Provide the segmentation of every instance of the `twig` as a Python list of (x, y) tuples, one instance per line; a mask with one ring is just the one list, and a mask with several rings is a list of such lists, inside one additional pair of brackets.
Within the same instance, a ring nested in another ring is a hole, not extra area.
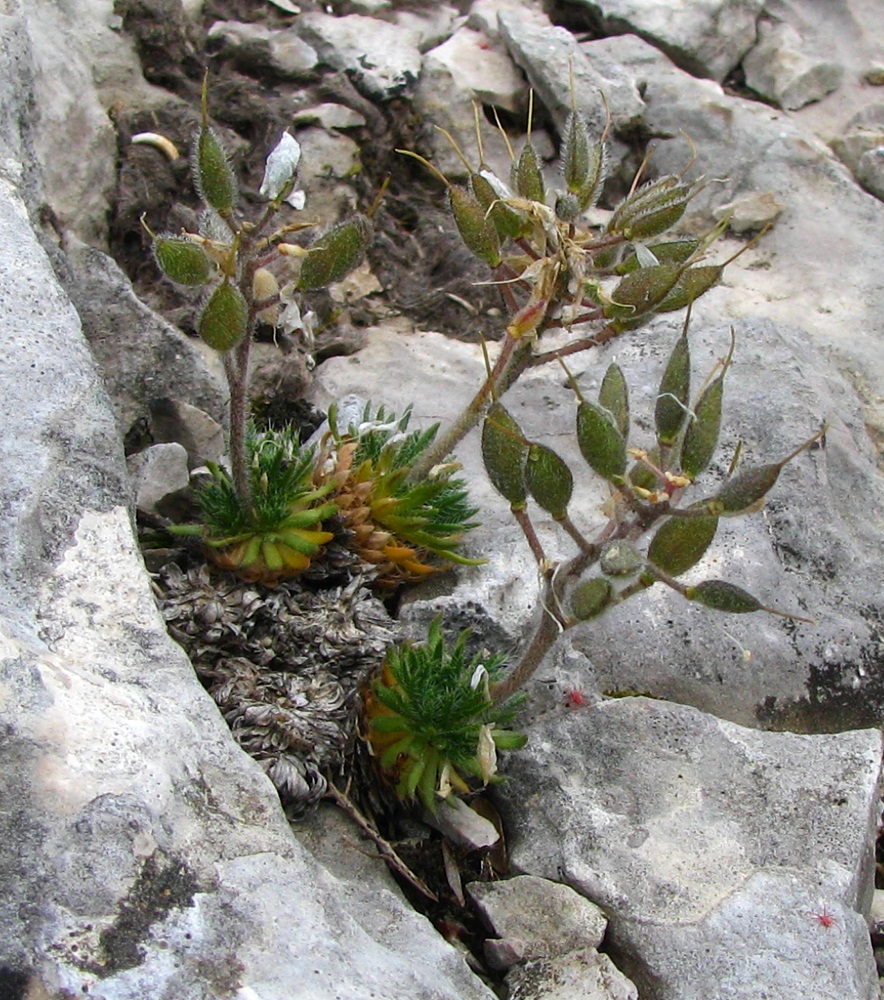
[(380, 835), (371, 823), (361, 812), (345, 792), (340, 790), (329, 779), (325, 797), (329, 798), (353, 820), (375, 844), (381, 857), (392, 871), (396, 873), (423, 895), (433, 901), (438, 903), (438, 897), (420, 878), (413, 873), (397, 854), (391, 844)]

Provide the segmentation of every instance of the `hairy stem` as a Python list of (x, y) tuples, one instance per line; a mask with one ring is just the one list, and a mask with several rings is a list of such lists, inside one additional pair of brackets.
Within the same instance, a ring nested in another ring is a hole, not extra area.
[(246, 435), (248, 412), (248, 375), (251, 340), (251, 329), (249, 329), (241, 344), (233, 350), (224, 354), (224, 366), (230, 393), (230, 414), (229, 447), (231, 470), (234, 486), (243, 511), (250, 511), (252, 504), (251, 480), (246, 441)]
[[(531, 677), (559, 636), (564, 627), (547, 607), (544, 603), (541, 609), (541, 619), (528, 646), (525, 650), (515, 668), (502, 680), (491, 687), (489, 693), (494, 704), (500, 704), (517, 692)], [(551, 595), (551, 588), (547, 588), (547, 595)]]

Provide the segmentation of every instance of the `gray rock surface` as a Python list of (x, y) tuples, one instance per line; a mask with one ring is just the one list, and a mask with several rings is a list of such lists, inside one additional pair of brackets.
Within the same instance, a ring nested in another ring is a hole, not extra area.
[(884, 104), (873, 104), (857, 115), (848, 124), (844, 134), (833, 141), (832, 148), (842, 161), (848, 166), (858, 182), (868, 191), (884, 201), (884, 126)]
[(571, 0), (571, 6), (585, 10), (592, 21), (608, 34), (634, 33), (646, 39), (662, 50), (678, 65), (694, 74), (721, 81), (737, 66), (756, 41), (756, 21), (764, 6), (764, 0), (697, 0), (693, 3), (674, 5), (663, 0)]
[(190, 481), (186, 450), (176, 442), (153, 445), (138, 453), (127, 458), (127, 468), (133, 487), (136, 505), (139, 509), (154, 513), (157, 509), (157, 504), (170, 495), (187, 488)]
[(804, 52), (801, 36), (787, 24), (762, 19), (759, 24), (759, 40), (743, 61), (746, 85), (759, 94), (785, 109), (795, 110), (822, 98), (838, 88), (843, 77), (843, 67), (837, 63)]
[(318, 65), (318, 53), (294, 31), (272, 30), (264, 25), (234, 21), (219, 21), (211, 26), (208, 33), (208, 39), (222, 55), (230, 56), (246, 66), (272, 71), (284, 78), (298, 79), (308, 76)]
[(871, 833), (875, 824), (881, 745), (881, 733), (871, 730), (828, 736), (763, 733), (722, 722), (685, 707), (631, 697), (573, 710), (560, 707), (530, 723), (528, 748), (510, 757), (508, 794), (503, 803), (512, 861), (519, 869), (564, 881), (604, 908), (609, 920), (609, 942), (642, 995), (661, 1000), (758, 999), (760, 987), (777, 1000), (873, 1000), (879, 993), (864, 916), (870, 904)]
[(161, 400), (185, 401), (204, 410), (218, 421), (223, 420), (226, 397), (221, 378), (210, 371), (199, 343), (187, 337), (139, 300), (125, 274), (109, 255), (72, 237), (65, 241), (64, 256), (57, 259), (57, 269), (64, 288), (76, 307), (90, 348), (101, 369), (122, 435), (126, 435), (140, 423), (149, 428), (152, 422), (151, 409)]
[(525, 959), (556, 956), (583, 948), (595, 950), (602, 942), (607, 922), (605, 915), (598, 907), (566, 885), (530, 875), (520, 875), (500, 882), (470, 883), (465, 889), (476, 904), (479, 914), (498, 938), (511, 941)]
[(315, 48), (322, 61), (335, 69), (346, 70), (352, 74), (354, 81), (366, 96), (382, 101), (412, 92), (420, 73), (421, 59), (419, 48), (421, 36), (417, 30), (380, 21), (358, 14), (336, 17), (324, 13), (314, 12), (300, 16), (296, 24), (302, 38)]

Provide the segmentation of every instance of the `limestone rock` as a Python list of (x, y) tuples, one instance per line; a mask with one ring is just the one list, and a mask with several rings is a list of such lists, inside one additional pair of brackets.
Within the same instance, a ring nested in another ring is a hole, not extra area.
[(466, 886), (466, 891), (476, 905), (481, 917), (498, 938), (511, 941), (519, 950), (523, 959), (550, 958), (576, 950), (597, 948), (603, 939), (607, 920), (599, 908), (566, 885), (530, 875), (520, 875), (513, 878), (497, 882), (474, 882)]
[(537, 959), (514, 968), (506, 977), (510, 1000), (594, 1000), (638, 1000), (638, 993), (633, 983), (618, 970), (607, 955), (590, 950), (572, 952), (555, 959)]
[(157, 509), (157, 504), (169, 495), (187, 488), (190, 480), (187, 462), (187, 451), (178, 443), (167, 443), (154, 445), (128, 458), (127, 463), (128, 472), (133, 482), (136, 504), (139, 509), (154, 513)]
[(717, 221), (728, 216), (728, 229), (737, 234), (749, 234), (756, 233), (775, 222), (786, 207), (770, 192), (760, 192), (752, 194), (747, 194), (735, 200), (720, 206), (712, 212)]
[(509, 795), (503, 802), (513, 863), (521, 869), (564, 881), (606, 910), (611, 944), (630, 959), (630, 973), (639, 989), (675, 1000), (707, 996), (757, 1000), (759, 983), (778, 1000), (874, 1000), (879, 988), (864, 918), (872, 891), (871, 831), (874, 827), (881, 744), (880, 733), (870, 730), (823, 737), (757, 732), (720, 721), (687, 708), (641, 698), (625, 698), (573, 711), (558, 709), (530, 724), (528, 747), (509, 758)]
[(745, 57), (743, 64), (747, 86), (780, 107), (793, 110), (820, 99), (838, 88), (843, 76), (843, 67), (836, 63), (803, 52), (801, 36), (789, 25), (762, 19), (759, 25), (759, 41)]
[(420, 36), (417, 31), (356, 14), (337, 17), (317, 11), (301, 15), (297, 22), (297, 29), (302, 38), (315, 49), (323, 62), (335, 69), (344, 70), (351, 74), (357, 86), (366, 96), (382, 101), (411, 93), (420, 73), (421, 61), (419, 48)]
[(572, 107), (571, 82), (573, 68), (574, 102), (600, 134), (605, 124), (605, 106), (601, 96), (606, 100), (611, 113), (614, 130), (627, 131), (638, 123), (644, 111), (644, 104), (632, 78), (612, 60), (595, 59), (579, 46), (572, 34), (565, 29), (542, 23), (536, 16), (505, 9), (498, 16), (500, 30), (515, 61), (524, 69), (533, 88), (552, 116), (560, 133)]
[(698, 0), (690, 4), (673, 5), (665, 0), (571, 0), (571, 6), (584, 10), (592, 23), (605, 34), (635, 33), (663, 51), (679, 66), (694, 74), (721, 81), (737, 66), (756, 39), (756, 21), (764, 6), (764, 0)]
[(154, 441), (161, 443), (178, 443), (185, 449), (188, 467), (192, 470), (211, 462), (218, 462), (225, 450), (224, 428), (206, 412), (186, 402), (160, 397), (150, 403), (150, 427)]
[(210, 373), (199, 347), (140, 301), (136, 296), (128, 279), (111, 257), (70, 237), (65, 244), (66, 254), (57, 265), (65, 288), (76, 306), (91, 349), (100, 366), (123, 436), (140, 422), (149, 422), (151, 406), (156, 400), (167, 398), (181, 400), (204, 410), (218, 420), (223, 414), (223, 398), (220, 380)]
[(455, 7), (441, 2), (436, 2), (432, 4), (411, 8), (398, 5), (392, 13), (391, 21), (400, 27), (417, 32), (419, 37), (418, 47), (422, 54), (443, 43), (463, 20)]
[(365, 117), (355, 110), (340, 104), (325, 103), (305, 108), (295, 113), (292, 120), (294, 125), (309, 125), (316, 124), (327, 130), (335, 130), (363, 127), (366, 123)]
[(86, 243), (105, 246), (110, 199), (114, 186), (114, 165), (117, 154), (115, 130), (106, 108), (153, 107), (168, 99), (168, 94), (145, 83), (131, 39), (113, 29), (111, 4), (60, 5), (49, 0), (11, 0), (4, 11), (3, 35), (10, 40), (21, 29), (27, 36), (27, 55), (8, 79), (31, 80), (40, 113), (31, 123), (28, 136), (45, 185), (45, 197), (61, 225)]
[(297, 79), (310, 75), (319, 63), (316, 51), (292, 30), (274, 30), (258, 23), (245, 23), (234, 21), (215, 22), (209, 29), (208, 40), (216, 46), (223, 55), (231, 56), (240, 64), (247, 68), (270, 70), (285, 79)]
[[(462, 27), (443, 44), (431, 50), (424, 56), (422, 74), (414, 98), (414, 109), (428, 122), (447, 130), (458, 144), (474, 168), (478, 166), (473, 100), (515, 113), (522, 111), (527, 104), (527, 88), (521, 75), (499, 42), (491, 43), (483, 34)], [(466, 177), (464, 165), (446, 138), (434, 129), (428, 137), (434, 165), (451, 179)], [(485, 162), (499, 176), (508, 182), (510, 160), (506, 146), (498, 132), (481, 120)]]
[(860, 184), (871, 193), (884, 201), (884, 127), (884, 105), (872, 105), (849, 121), (844, 135), (832, 142), (832, 148), (839, 157), (850, 169)]

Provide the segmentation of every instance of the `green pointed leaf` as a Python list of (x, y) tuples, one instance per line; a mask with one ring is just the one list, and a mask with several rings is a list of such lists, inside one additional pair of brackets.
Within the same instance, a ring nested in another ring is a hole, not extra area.
[(611, 414), (617, 427), (624, 439), (628, 438), (629, 426), (629, 410), (628, 387), (622, 369), (615, 363), (611, 363), (608, 368), (602, 380), (599, 393), (599, 405)]
[(677, 577), (696, 565), (705, 553), (715, 536), (718, 524), (718, 517), (711, 515), (701, 515), (694, 517), (672, 517), (660, 526), (650, 544), (647, 556), (648, 561), (670, 576)]
[(686, 589), (686, 596), (689, 600), (696, 601), (711, 609), (731, 613), (749, 613), (764, 609), (760, 602), (745, 590), (728, 582), (719, 580), (709, 580)]
[(514, 506), (524, 507), (527, 497), (524, 469), (529, 451), (520, 427), (501, 403), (495, 402), (490, 408), (483, 424), (481, 445), (484, 465), (493, 486)]
[(596, 577), (578, 585), (572, 593), (570, 602), (572, 614), (578, 621), (586, 621), (598, 616), (610, 605), (614, 595), (614, 590), (609, 580), (602, 577)]
[(670, 356), (659, 387), (655, 408), (655, 420), (657, 436), (660, 445), (671, 446), (676, 440), (687, 415), (687, 407), (690, 394), (690, 353), (686, 330), (676, 343)]
[(558, 520), (564, 517), (573, 492), (573, 477), (567, 465), (552, 449), (540, 444), (531, 444), (528, 449), (524, 475), (525, 483), (530, 494), (540, 506)]
[(718, 492), (707, 504), (712, 513), (724, 515), (736, 515), (749, 512), (758, 508), (767, 494), (776, 483), (783, 466), (780, 462), (757, 467), (745, 467), (740, 469), (722, 485)]
[(610, 414), (592, 402), (584, 400), (579, 403), (577, 413), (577, 438), (582, 455), (593, 470), (602, 477), (618, 485), (622, 482), (627, 460), (625, 439), (615, 425)]

